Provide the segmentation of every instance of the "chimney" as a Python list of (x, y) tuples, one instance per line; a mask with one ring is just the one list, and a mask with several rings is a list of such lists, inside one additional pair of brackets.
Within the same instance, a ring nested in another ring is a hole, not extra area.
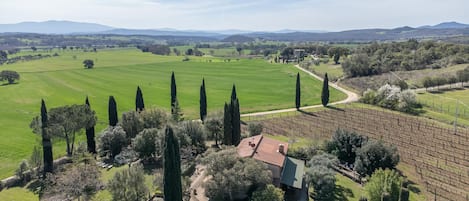
[(284, 148), (284, 144), (279, 144), (278, 151), (279, 153), (284, 154), (285, 154), (284, 151), (285, 153)]

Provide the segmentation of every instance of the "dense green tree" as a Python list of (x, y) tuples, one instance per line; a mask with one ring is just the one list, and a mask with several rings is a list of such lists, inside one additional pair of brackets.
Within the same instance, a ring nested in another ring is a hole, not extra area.
[(145, 179), (144, 170), (142, 165), (138, 164), (139, 165), (132, 165), (129, 169), (125, 169), (119, 172), (115, 173), (114, 177), (108, 182), (107, 188), (111, 193), (113, 201), (144, 201), (148, 199), (147, 194), (148, 196), (148, 190), (145, 184)]
[[(148, 159), (154, 156), (156, 152), (156, 143), (158, 136), (160, 138), (158, 129), (154, 128), (150, 128), (152, 129), (145, 129), (138, 134), (132, 141), (132, 147), (137, 154), (138, 152), (139, 158), (145, 159)], [(165, 136), (160, 136), (163, 137)]]
[(173, 118), (173, 120), (178, 121), (182, 120), (182, 115), (179, 103), (177, 97), (177, 90), (175, 76), (174, 72), (172, 72), (171, 79), (171, 114)]
[(313, 157), (308, 163), (308, 167), (306, 171), (306, 181), (311, 184), (314, 189), (314, 200), (321, 201), (333, 200), (334, 196), (335, 182), (336, 180), (335, 175), (335, 171), (331, 168), (336, 165), (338, 162), (335, 156), (328, 154), (320, 154), (322, 155), (317, 155)]
[[(48, 118), (47, 109), (44, 101), (42, 98), (41, 103), (41, 117), (40, 121), (41, 125), (39, 130), (37, 127), (31, 126), (36, 132), (35, 133), (39, 134), (40, 132), (42, 139), (43, 153), (44, 165), (44, 169), (43, 174), (45, 177), (46, 173), (52, 173), (53, 171), (53, 155), (51, 137), (49, 133), (47, 132), (48, 122)], [(36, 117), (36, 122), (39, 122), (38, 117)], [(33, 122), (35, 122), (34, 119)]]
[(99, 146), (99, 152), (101, 156), (109, 156), (113, 158), (121, 152), (124, 146), (125, 147), (128, 143), (128, 142), (126, 138), (126, 134), (122, 127), (118, 126), (109, 126), (103, 131), (99, 137), (99, 142), (98, 140)]
[(207, 168), (207, 175), (211, 176), (209, 181), (205, 182), (206, 195), (212, 200), (217, 201), (224, 201), (241, 200), (245, 199), (258, 189), (261, 189), (272, 182), (272, 172), (268, 169), (266, 164), (251, 158), (240, 158), (237, 153), (235, 148), (231, 148), (215, 152), (208, 153), (205, 157), (201, 159), (203, 164), (205, 164)]
[(360, 135), (354, 132), (350, 132), (342, 129), (337, 129), (331, 139), (331, 140), (327, 142), (325, 147), (327, 152), (331, 154), (336, 155), (339, 160), (343, 163), (354, 164), (356, 156), (356, 152), (368, 141), (368, 137)]
[(232, 145), (233, 143), (232, 136), (233, 138), (232, 132), (233, 134), (232, 115), (232, 109), (231, 105), (230, 105), (225, 102), (224, 110), (223, 127), (224, 134), (223, 139), (223, 144), (228, 145)]
[(201, 123), (196, 121), (186, 121), (181, 123), (180, 122), (179, 130), (178, 128), (179, 133), (190, 138), (191, 145), (196, 149), (194, 150), (198, 153), (202, 153), (206, 150), (206, 146), (205, 144), (206, 140), (206, 136)]
[(233, 84), (232, 88), (231, 99), (232, 100), (236, 100), (237, 98), (237, 94), (235, 85)]
[(385, 168), (394, 169), (398, 163), (400, 158), (396, 148), (392, 146), (386, 146), (383, 142), (379, 141), (369, 141), (359, 149), (357, 151), (355, 163), (354, 162), (355, 169), (359, 174), (363, 176), (370, 175), (378, 168)]
[[(95, 154), (97, 153), (96, 149), (95, 134), (95, 130), (94, 126), (92, 126), (86, 129), (87, 145), (87, 149), (89, 153)], [(87, 95), (85, 102), (85, 105), (89, 107), (90, 107), (90, 105), (89, 100)]]
[(141, 115), (144, 111), (141, 113), (131, 110), (133, 111), (123, 112), (122, 114), (121, 121), (117, 124), (122, 127), (125, 132), (128, 142), (144, 129), (144, 124)]
[(323, 86), (321, 96), (322, 105), (324, 106), (328, 106), (327, 105), (329, 101), (329, 85), (328, 76), (326, 72), (323, 82)]
[(90, 69), (94, 67), (94, 61), (89, 59), (87, 59), (83, 61), (83, 64), (86, 69)]
[(231, 101), (233, 102), (230, 104), (232, 108), (232, 144), (236, 146), (240, 143), (241, 137), (241, 126), (240, 114), (239, 101), (240, 100), (236, 99)]
[(272, 184), (268, 184), (265, 188), (259, 189), (255, 191), (254, 192), (250, 200), (253, 201), (284, 201), (284, 193), (281, 189), (277, 188), (273, 185)]
[(135, 104), (136, 106), (136, 111), (139, 112), (143, 111), (145, 108), (143, 96), (142, 92), (139, 86), (137, 88)]
[(467, 67), (463, 70), (461, 70), (457, 71), (456, 75), (459, 82), (461, 82), (461, 86), (463, 87), (464, 86), (464, 82), (468, 82), (469, 80), (469, 66)]
[(370, 201), (384, 201), (382, 200), (391, 201), (399, 201), (400, 196), (401, 192), (401, 186), (403, 181), (398, 172), (391, 170), (387, 169), (385, 170), (381, 169), (377, 169), (371, 176), (369, 180), (366, 184), (365, 189), (368, 193)]
[(179, 145), (178, 141), (173, 132), (173, 130), (169, 125), (166, 129), (165, 134), (164, 163), (164, 201), (182, 201), (182, 191), (181, 174), (180, 151)]
[[(75, 138), (76, 133), (84, 129), (90, 128), (96, 124), (96, 117), (95, 112), (91, 110), (88, 106), (84, 105), (73, 105), (69, 106), (64, 106), (56, 108), (52, 108), (47, 115), (47, 126), (46, 130), (48, 135), (56, 137), (65, 139), (67, 147), (67, 155), (70, 156), (73, 154)], [(41, 128), (41, 124), (36, 119), (31, 123), (31, 127)]]
[(297, 73), (296, 84), (296, 88), (295, 105), (296, 109), (299, 110), (301, 105), (301, 90), (300, 81), (300, 77), (299, 73)]
[(6, 51), (0, 50), (0, 65), (1, 65), (6, 62), (7, 62), (8, 58), (8, 55)]
[(8, 84), (13, 84), (15, 81), (20, 79), (20, 75), (15, 71), (8, 70), (4, 70), (0, 72), (0, 81), (7, 80), (8, 82)]
[(117, 105), (115, 100), (113, 96), (110, 96), (109, 99), (108, 107), (109, 125), (112, 126), (116, 126), (118, 122)]
[(200, 108), (199, 112), (200, 114), (200, 118), (203, 122), (205, 120), (207, 113), (207, 99), (206, 95), (205, 82), (203, 78), (202, 84), (200, 88), (200, 97), (199, 102)]

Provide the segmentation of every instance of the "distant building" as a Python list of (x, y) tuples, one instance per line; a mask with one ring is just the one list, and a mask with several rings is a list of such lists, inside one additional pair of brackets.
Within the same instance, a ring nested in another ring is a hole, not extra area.
[(285, 156), (288, 150), (289, 144), (284, 142), (258, 135), (256, 136), (245, 138), (241, 141), (237, 148), (238, 154), (242, 157), (250, 157), (265, 163), (272, 172), (273, 179), (273, 183), (276, 187), (302, 189), (304, 170), (304, 161)]

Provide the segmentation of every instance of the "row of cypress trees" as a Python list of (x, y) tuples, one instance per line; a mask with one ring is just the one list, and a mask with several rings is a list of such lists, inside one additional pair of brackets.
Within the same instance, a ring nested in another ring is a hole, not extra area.
[[(329, 91), (329, 85), (328, 76), (326, 72), (323, 81), (323, 85), (321, 93), (321, 102), (324, 107), (326, 107), (327, 106), (329, 102), (329, 98), (330, 94)], [(297, 73), (296, 84), (296, 91), (295, 102), (295, 106), (297, 110), (300, 110), (301, 104), (301, 88), (300, 77), (299, 73)]]
[(224, 134), (223, 143), (226, 145), (233, 145), (237, 146), (241, 140), (240, 115), (239, 99), (237, 98), (236, 89), (235, 85), (233, 85), (230, 103), (225, 102), (224, 109)]

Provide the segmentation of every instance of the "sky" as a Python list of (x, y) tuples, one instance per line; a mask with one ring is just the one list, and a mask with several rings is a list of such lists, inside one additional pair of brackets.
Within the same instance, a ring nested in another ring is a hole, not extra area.
[(97, 23), (120, 28), (148, 29), (155, 28), (173, 28), (183, 30), (221, 30), (232, 29), (258, 31), (269, 31), (286, 29), (335, 31), (370, 28), (392, 28), (404, 26), (413, 26), (432, 25), (448, 21), (455, 21), (469, 24), (469, 0), (0, 0), (0, 24), (6, 24), (31, 21), (64, 20)]

